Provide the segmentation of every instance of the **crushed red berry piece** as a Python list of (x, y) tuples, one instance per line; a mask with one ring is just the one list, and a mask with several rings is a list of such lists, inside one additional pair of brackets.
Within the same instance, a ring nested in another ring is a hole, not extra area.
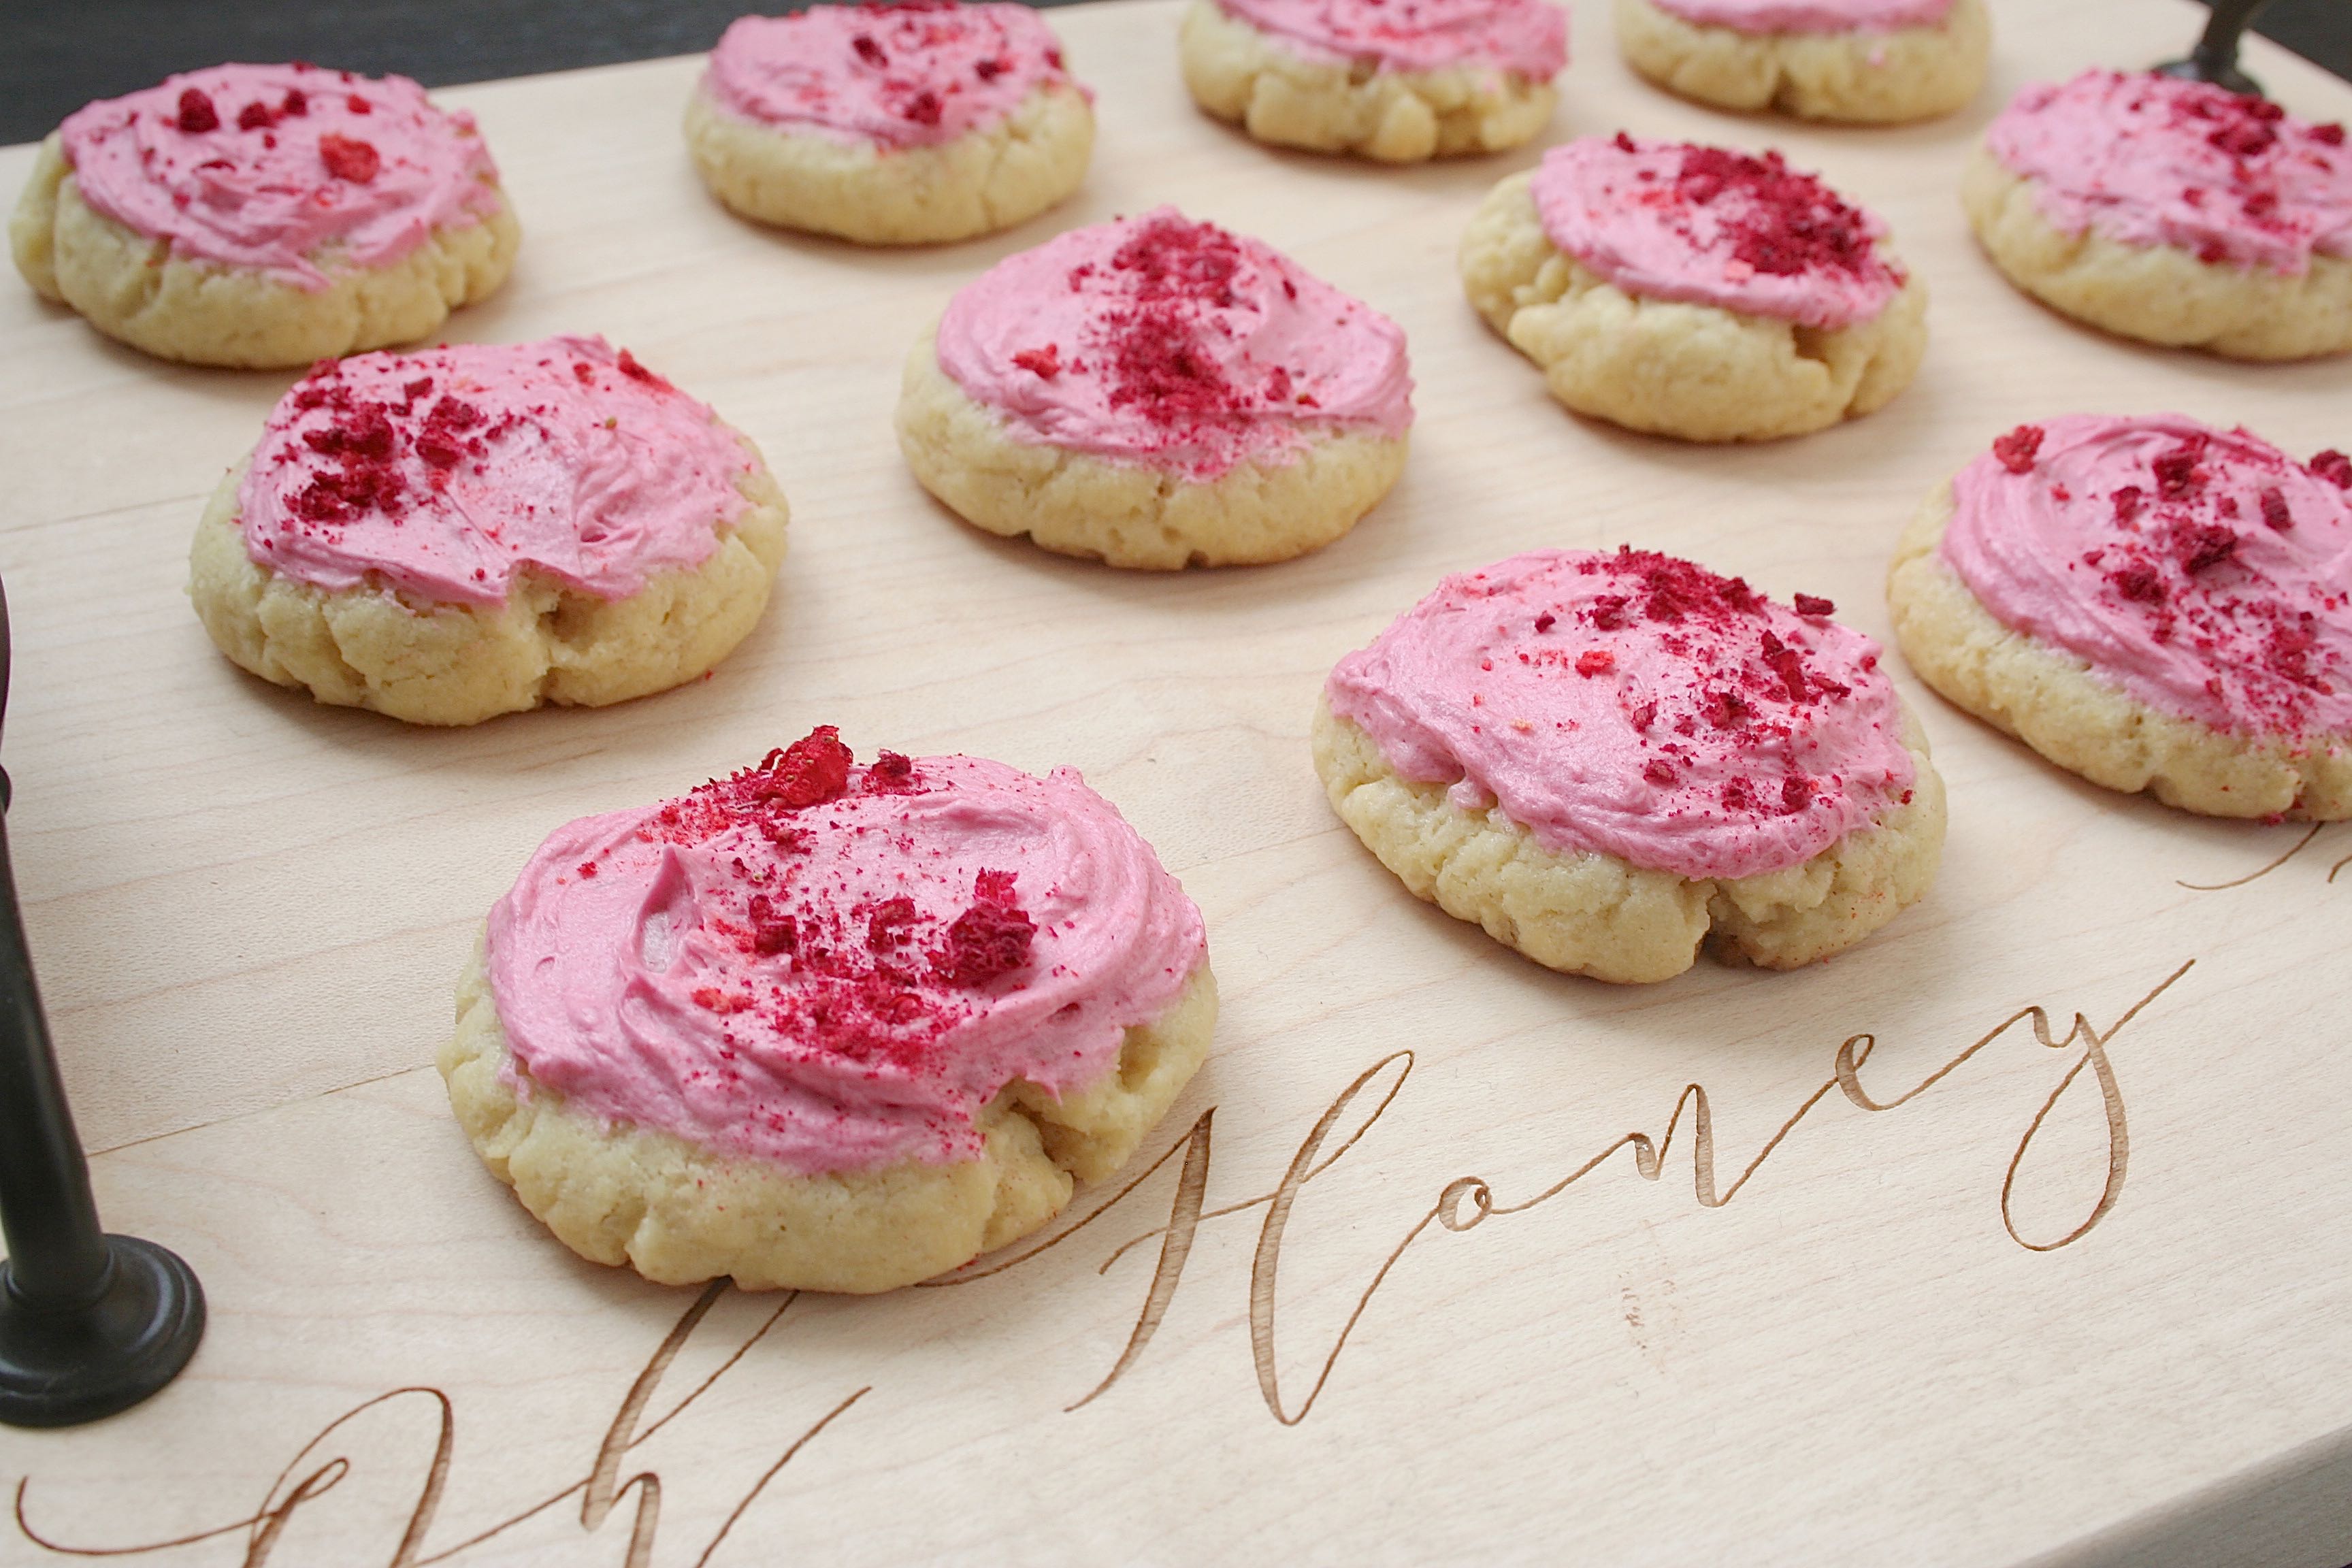
[(278, 112), (284, 117), (306, 117), (308, 110), (308, 97), (299, 89), (289, 89), (281, 102)]
[(576, 868), (577, 874), (583, 879), (593, 879), (598, 875), (600, 868), (597, 862), (592, 860), (580, 863)]
[(1547, 632), (1556, 624), (1556, 617), (1551, 612), (1545, 612), (1538, 615), (1533, 623), (1535, 631), (1539, 634)]
[(1635, 153), (1638, 150), (1637, 146), (1627, 132), (1621, 130), (1612, 140), (1618, 150), (1629, 154)]
[(2196, 467), (2203, 447), (2200, 442), (2189, 442), (2158, 456), (2152, 466), (2161, 498), (2169, 500), (2180, 500), (2194, 493), (2201, 486)]
[(1676, 769), (1662, 759), (1652, 759), (1643, 765), (1643, 776), (1646, 781), (1660, 787), (1671, 787), (1680, 781)]
[(1719, 731), (1736, 729), (1745, 722), (1753, 710), (1747, 700), (1735, 691), (1717, 689), (1704, 695), (1704, 714), (1709, 723)]
[(2165, 584), (2153, 566), (2144, 562), (2131, 562), (2107, 574), (2107, 579), (2124, 597), (2137, 602), (2155, 604), (2163, 602), (2168, 597)]
[(924, 89), (914, 96), (901, 111), (904, 118), (916, 124), (929, 126), (940, 124), (944, 106), (938, 93), (931, 89)]
[(1727, 808), (1737, 811), (1750, 809), (1754, 804), (1753, 793), (1748, 780), (1736, 777), (1726, 782), (1720, 790), (1720, 798)]
[(640, 363), (627, 349), (624, 348), (618, 353), (616, 363), (622, 374), (637, 382), (658, 388), (667, 388), (669, 384), (661, 377)]
[(1001, 58), (990, 58), (976, 62), (974, 69), (977, 76), (983, 82), (992, 81), (1009, 68), (1008, 62)]
[(266, 104), (257, 100), (246, 105), (239, 112), (236, 123), (241, 130), (267, 130), (276, 123), (277, 114)]
[[(976, 987), (1026, 965), (1036, 929), (1031, 917), (1010, 900), (1009, 888), (999, 897), (983, 888), (976, 889), (976, 901), (949, 926), (945, 950), (939, 956), (937, 968), (940, 977), (961, 986)], [(982, 878), (1003, 877), (1009, 885), (1012, 874), (982, 872)]]
[(1827, 598), (1799, 592), (1794, 597), (1794, 607), (1800, 616), (1817, 618), (1833, 616), (1835, 612), (1835, 604)]
[(882, 68), (887, 66), (887, 56), (877, 41), (871, 35), (858, 34), (852, 38), (852, 47), (860, 59), (875, 68)]
[(1792, 774), (1784, 778), (1781, 792), (1781, 807), (1783, 814), (1793, 815), (1805, 809), (1812, 798), (1814, 787), (1811, 781), (1804, 776)]
[(1050, 381), (1057, 378), (1062, 369), (1057, 344), (1048, 343), (1042, 348), (1021, 351), (1013, 355), (1013, 362), (1017, 367), (1026, 370), (1042, 379)]
[(210, 96), (199, 89), (191, 87), (184, 89), (178, 98), (176, 121), (178, 129), (184, 133), (194, 134), (210, 132), (218, 128), (220, 122), (216, 109)]
[(2241, 542), (2239, 536), (2226, 526), (2216, 524), (2189, 524), (2182, 526), (2177, 540), (2177, 551), (2184, 570), (2192, 575), (2229, 561), (2235, 556)]
[(322, 163), (333, 177), (355, 184), (369, 184), (381, 170), (381, 156), (370, 142), (330, 132), (321, 136), (319, 149)]
[(2145, 498), (2145, 492), (2136, 486), (2123, 486), (2110, 497), (2117, 522), (2129, 522), (2137, 516)]
[(779, 798), (790, 807), (801, 808), (835, 799), (845, 791), (853, 755), (838, 739), (837, 726), (821, 725), (788, 747), (771, 753), (761, 767), (772, 775)]
[(1807, 679), (1799, 651), (1782, 643), (1772, 632), (1763, 633), (1761, 647), (1763, 661), (1780, 679), (1789, 700), (1793, 703), (1804, 703), (1808, 699)]
[(754, 894), (749, 901), (753, 951), (762, 955), (794, 952), (798, 942), (797, 928), (793, 917), (777, 912), (772, 900), (765, 895)]
[(367, 115), (373, 113), (373, 105), (367, 99), (356, 93), (352, 93), (346, 96), (346, 107), (353, 115)]
[(2316, 453), (2307, 466), (2309, 472), (2343, 489), (2352, 489), (2352, 457), (2337, 450), (2329, 449)]
[(2238, 158), (2255, 157), (2268, 151), (2278, 141), (2275, 132), (2270, 125), (2257, 121), (2242, 121), (2220, 127), (2208, 134), (2207, 141), (2214, 147)]
[(1675, 185), (1676, 196), (1694, 205), (1714, 207), (1722, 232), (1731, 239), (1734, 257), (1761, 273), (1786, 276), (1817, 269), (1858, 275), (1885, 265), (1877, 260), (1868, 219), (1813, 176), (1790, 170), (1778, 151), (1756, 157), (1719, 148), (1690, 147), (1683, 151)]
[(1993, 454), (2007, 470), (2014, 474), (2023, 474), (2032, 470), (2045, 433), (2042, 427), (2029, 424), (2020, 426), (1994, 441), (1992, 447)]
[(1612, 652), (1604, 648), (1591, 648), (1580, 653), (1575, 663), (1576, 671), (1580, 676), (1590, 678), (1613, 672), (1616, 661)]
[(2261, 490), (2259, 500), (2263, 520), (2267, 526), (2277, 531), (2289, 531), (2294, 527), (2294, 519), (2288, 504), (2281, 489), (2276, 487), (2268, 487)]

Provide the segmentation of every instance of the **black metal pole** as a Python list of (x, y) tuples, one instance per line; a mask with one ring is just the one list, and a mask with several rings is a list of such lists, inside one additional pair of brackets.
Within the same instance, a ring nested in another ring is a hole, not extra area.
[[(192, 1356), (204, 1332), (205, 1314), (202, 1288), (184, 1259), (151, 1242), (103, 1233), (38, 994), (7, 851), (5, 815), (0, 815), (0, 1222), (9, 1255), (0, 1265), (0, 1422), (23, 1426), (60, 1426), (91, 1421), (135, 1405), (171, 1382)], [(10, 660), (5, 591), (0, 591), (0, 713), (5, 713)], [(0, 814), (12, 797), (5, 773), (0, 770)]]
[(2189, 58), (2155, 68), (2160, 74), (2207, 82), (2238, 93), (2260, 96), (2263, 89), (2237, 66), (2242, 36), (2269, 0), (2211, 0), (2210, 22)]

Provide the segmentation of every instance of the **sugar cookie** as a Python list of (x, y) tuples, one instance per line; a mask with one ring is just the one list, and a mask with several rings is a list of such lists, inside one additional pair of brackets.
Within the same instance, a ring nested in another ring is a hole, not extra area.
[(1888, 581), (1897, 639), (1911, 666), (1943, 696), (2094, 783), (2209, 816), (2352, 817), (2352, 458), (2328, 450), (2304, 465), (2244, 430), (2220, 431), (2178, 415), (2065, 416), (2012, 429), (1933, 495), (1902, 539)]
[(1266, 245), (1166, 209), (1077, 230), (1003, 261), (957, 293), (936, 329), (915, 345), (906, 370), (897, 423), (902, 449), (918, 480), (979, 528), (1125, 567), (1163, 568), (1282, 561), (1322, 546), (1347, 531), (1394, 483), (1405, 459), (1412, 386), (1402, 332), (1391, 321), (1311, 276)]
[(2342, 124), (2314, 125), (2292, 118), (2268, 100), (2167, 77), (2090, 70), (2064, 84), (2025, 87), (1989, 128), (1963, 178), (1962, 200), (1979, 244), (2011, 282), (2059, 311), (2121, 336), (2248, 360), (2288, 360), (2352, 351), (2352, 163)]
[(1549, 967), (1621, 983), (1662, 981), (1688, 969), (1711, 931), (1717, 954), (1770, 968), (1792, 968), (1851, 948), (1926, 894), (1940, 861), (1945, 799), (1922, 732), (1899, 700), (1870, 639), (1832, 621), (1832, 604), (1800, 594), (1793, 610), (1685, 561), (1626, 548), (1614, 554), (1541, 550), (1452, 578), (1330, 672), (1314, 729), (1315, 764), (1338, 815), (1410, 890)]
[(1570, 409), (1638, 430), (1699, 441), (1763, 440), (1817, 430), (1878, 409), (1911, 382), (1926, 349), (1926, 289), (1884, 244), (1885, 227), (1874, 215), (1847, 204), (1814, 176), (1790, 170), (1777, 152), (1756, 157), (1723, 149), (1639, 139), (1622, 132), (1551, 147), (1538, 170), (1505, 178), (1486, 197), (1461, 240), (1460, 265), (1467, 297), (1491, 326), (1543, 369), (1550, 393)]
[(1737, 110), (1777, 110), (1804, 119), (1864, 123), (1904, 122), (1946, 114), (1966, 105), (1982, 86), (1990, 50), (1991, 22), (1982, 0), (1615, 0), (1615, 31), (1624, 58), (1644, 78), (1684, 97)]
[(1497, 151), (1525, 143), (1543, 129), (1557, 104), (1552, 80), (1568, 62), (1567, 13), (1544, 0), (1193, 0), (1181, 25), (1180, 55), (1184, 79), (1195, 101), (1213, 116), (1239, 124), (1262, 142), (1400, 163)]
[(416, 83), (400, 76), (373, 79), (299, 65), (228, 65), (173, 76), (158, 87), (85, 106), (45, 142), (8, 226), (16, 265), (38, 294), (73, 308), (104, 333), (165, 360), (239, 367), (282, 367), (421, 338), (438, 328), (453, 309), (488, 295), (506, 279), (520, 236), (472, 117), (435, 108)]
[(373, 354), (320, 365), (280, 400), (252, 457), (224, 479), (196, 531), (190, 591), (207, 632), (235, 663), (278, 684), (308, 688), (320, 702), (369, 708), (411, 722), (455, 726), (545, 703), (603, 705), (665, 689), (703, 674), (759, 620), (785, 544), (786, 502), (751, 443), (697, 402), (601, 339), (561, 338), (513, 345), (457, 344), (412, 355)]
[(688, 106), (685, 132), (695, 163), (713, 193), (734, 212), (761, 222), (877, 245), (950, 242), (1013, 226), (1062, 202), (1083, 182), (1095, 135), (1090, 93), (1070, 77), (1053, 31), (1026, 5), (910, 0), (893, 5), (814, 5), (785, 16), (744, 16), (727, 28)]
[(1200, 912), (1131, 827), (1068, 768), (1039, 779), (981, 758), (880, 756), (861, 766), (827, 726), (756, 765), (667, 803), (583, 818), (553, 832), (490, 913), (484, 942), (459, 984), (457, 1032), (439, 1060), (457, 1116), (487, 1164), (563, 1243), (584, 1257), (675, 1285), (730, 1274), (741, 1287), (878, 1292), (928, 1278), (1036, 1230), (1065, 1207), (1077, 1181), (1100, 1182), (1125, 1163), (1206, 1058), (1217, 1007)]

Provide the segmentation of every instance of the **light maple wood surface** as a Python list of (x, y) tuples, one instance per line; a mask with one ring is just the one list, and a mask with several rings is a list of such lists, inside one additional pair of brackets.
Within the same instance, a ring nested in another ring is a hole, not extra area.
[[(1639, 438), (1566, 416), (1459, 298), (1453, 249), (1479, 194), (1538, 153), (1401, 171), (1266, 151), (1193, 112), (1175, 76), (1173, 0), (1055, 12), (1076, 68), (1100, 90), (1101, 142), (1084, 193), (1017, 232), (960, 247), (884, 254), (756, 230), (705, 198), (677, 130), (698, 61), (678, 59), (446, 91), (480, 117), (528, 235), (513, 281), (450, 330), (487, 341), (601, 331), (713, 405), (761, 443), (793, 502), (793, 549), (767, 620), (707, 683), (605, 711), (542, 711), (445, 734), (322, 707), (238, 674), (208, 646), (182, 591), (197, 511), (289, 379), (160, 365), (0, 285), (0, 552), (18, 639), (6, 744), (16, 867), (51, 1016), (109, 1223), (183, 1250), (208, 1287), (213, 1326), (189, 1373), (147, 1406), (83, 1431), (0, 1434), (0, 1476), (19, 1487), (0, 1563), (228, 1531), (127, 1560), (176, 1563), (2339, 1563), (2352, 1556), (2352, 1036), (2346, 1020), (2352, 828), (2211, 823), (2084, 785), (1911, 686), (1952, 792), (1950, 844), (1934, 894), (1857, 952), (1789, 976), (1702, 967), (1664, 986), (1619, 990), (1546, 973), (1404, 894), (1328, 812), (1305, 746), (1319, 677), (1444, 574), (1533, 546), (1643, 543), (1839, 603), (1842, 617), (1884, 637), (1883, 562), (1922, 493), (2011, 424), (2064, 411), (2176, 408), (2310, 450), (2352, 443), (2352, 363), (2248, 367), (2100, 338), (2014, 294), (1969, 245), (1953, 190), (1967, 148), (2022, 80), (2182, 53), (2203, 13), (2177, 0), (2000, 3), (1992, 84), (1969, 112), (1916, 129), (1838, 132), (1713, 113), (1645, 89), (1613, 58), (1604, 6), (1584, 2), (1551, 140), (1617, 129), (1780, 148), (1885, 215), (1932, 291), (1932, 347), (1916, 385), (1869, 420), (1784, 445), (1717, 451)], [(861, 1300), (667, 1290), (572, 1259), (478, 1166), (428, 1067), (475, 925), (543, 833), (566, 818), (675, 793), (823, 722), (855, 745), (1076, 765), (1144, 831), (1205, 910), (1225, 1001), (1215, 1056), (1137, 1164), (1172, 1154), (1112, 1208), (1084, 1194), (1051, 1247), (971, 1284)], [(1408, 329), (1421, 412), (1405, 480), (1347, 540), (1285, 567), (1173, 576), (1123, 574), (977, 535), (927, 501), (900, 466), (888, 425), (906, 344), (963, 279), (1065, 227), (1165, 202), (1267, 238)], [(2344, 118), (2352, 89), (2263, 44), (2248, 62), (2298, 112)], [(0, 151), (0, 186), (13, 193), (32, 159)]]

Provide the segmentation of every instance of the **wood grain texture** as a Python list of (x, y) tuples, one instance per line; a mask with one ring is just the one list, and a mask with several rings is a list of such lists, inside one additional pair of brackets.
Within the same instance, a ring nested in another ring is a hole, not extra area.
[[(1584, 3), (1553, 139), (1616, 128), (1782, 148), (1886, 216), (1932, 291), (1932, 345), (1918, 384), (1879, 416), (1826, 435), (1751, 450), (1692, 449), (1573, 420), (1461, 301), (1451, 258), (1476, 197), (1537, 154), (1399, 172), (1265, 152), (1191, 111), (1174, 73), (1175, 0), (1057, 13), (1075, 66), (1101, 90), (1102, 141), (1082, 196), (1013, 235), (889, 255), (765, 233), (728, 218), (696, 184), (676, 127), (697, 63), (681, 59), (448, 91), (481, 117), (528, 234), (511, 285), (450, 325), (482, 340), (600, 330), (709, 402), (760, 442), (794, 503), (793, 547), (767, 620), (709, 681), (607, 711), (536, 713), (443, 734), (319, 707), (240, 675), (209, 647), (181, 590), (196, 513), (287, 381), (152, 363), (8, 287), (0, 305), (0, 560), (17, 627), (11, 834), (48, 1003), (110, 1223), (183, 1249), (209, 1287), (214, 1328), (189, 1374), (146, 1407), (79, 1433), (0, 1435), (0, 1473), (22, 1481), (0, 1563), (234, 1529), (131, 1560), (164, 1563), (1427, 1562), (2095, 1563), (2149, 1560), (2149, 1540), (2221, 1542), (2234, 1560), (2327, 1568), (2352, 1555), (2352, 1063), (2343, 1010), (2352, 831), (2205, 822), (2074, 782), (1915, 687), (1953, 796), (1947, 868), (1931, 898), (1854, 954), (1785, 977), (1706, 965), (1664, 986), (1620, 991), (1546, 973), (1406, 896), (1328, 813), (1306, 757), (1319, 678), (1443, 574), (1531, 546), (1643, 543), (1838, 604), (1884, 637), (1883, 563), (1921, 494), (2007, 426), (2066, 410), (2177, 408), (2308, 450), (2346, 443), (2352, 364), (2245, 367), (2077, 331), (2012, 292), (1969, 244), (1953, 186), (1973, 137), (2021, 80), (2177, 51), (2200, 19), (2182, 0), (2002, 4), (1992, 86), (1970, 112), (1912, 130), (1838, 132), (1714, 114), (1643, 89), (1611, 55), (1604, 6)], [(565, 1255), (474, 1162), (428, 1066), (475, 922), (557, 822), (678, 791), (825, 721), (856, 745), (1076, 765), (1146, 833), (1205, 910), (1225, 1003), (1215, 1057), (1123, 1183), (1083, 1197), (1052, 1245), (966, 1284), (860, 1300), (663, 1291)], [(888, 427), (903, 352), (961, 280), (1063, 227), (1166, 201), (1266, 237), (1406, 326), (1422, 414), (1405, 480), (1347, 540), (1282, 568), (1164, 577), (1119, 574), (975, 534), (930, 504), (903, 471)], [(2299, 112), (2344, 118), (2352, 91), (2266, 46), (2251, 64)]]

